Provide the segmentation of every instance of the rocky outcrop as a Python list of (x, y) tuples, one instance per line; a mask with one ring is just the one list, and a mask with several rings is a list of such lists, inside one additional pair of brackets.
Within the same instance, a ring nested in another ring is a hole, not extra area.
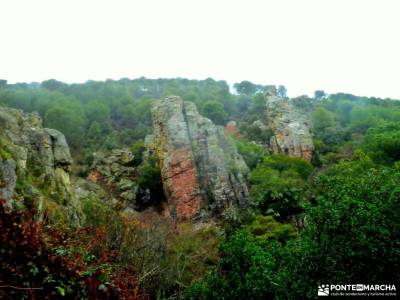
[(228, 206), (234, 205), (245, 208), (248, 204), (248, 192), (244, 177), (249, 170), (244, 161), (237, 151), (233, 143), (225, 137), (223, 127), (214, 125), (210, 120), (200, 115), (197, 110), (194, 103), (184, 102), (178, 97), (168, 97), (157, 102), (152, 109), (153, 125), (153, 135), (146, 138), (146, 146), (149, 152), (159, 159), (164, 192), (169, 204), (170, 210), (177, 218), (192, 218), (200, 213), (200, 209), (214, 213), (218, 213)]
[(273, 152), (278, 153), (284, 153), (290, 156), (299, 157), (309, 161), (312, 159), (314, 148), (312, 137), (310, 130), (312, 125), (310, 116), (311, 100), (300, 98), (291, 99), (287, 98), (283, 98), (270, 94), (266, 94), (266, 119), (268, 126), (272, 131), (273, 135), (270, 140), (270, 145)]
[[(56, 130), (52, 129), (43, 128), (41, 119), (37, 113), (23, 113), (22, 111), (5, 107), (0, 107), (0, 150), (2, 154), (0, 157), (0, 196), (11, 210), (22, 196), (17, 194), (15, 190), (17, 181), (26, 186), (28, 182), (26, 178), (31, 177), (31, 183), (30, 191), (36, 190), (33, 185), (40, 187), (40, 189), (50, 194), (53, 199), (60, 204), (73, 207), (78, 205), (75, 200), (71, 192), (70, 185), (70, 175), (72, 160), (66, 140), (63, 134)], [(39, 201), (39, 210), (43, 204)]]
[(136, 171), (134, 165), (134, 157), (131, 151), (124, 149), (114, 149), (109, 153), (97, 152), (94, 156), (94, 161), (91, 167), (88, 177), (89, 181), (103, 188), (103, 193), (96, 192), (96, 194), (105, 200), (109, 200), (120, 208), (135, 208), (137, 203), (135, 203), (138, 192), (138, 185), (136, 179)]

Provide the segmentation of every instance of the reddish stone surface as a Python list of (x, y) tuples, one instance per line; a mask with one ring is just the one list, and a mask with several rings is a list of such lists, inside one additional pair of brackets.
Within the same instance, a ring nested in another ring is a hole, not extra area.
[(170, 195), (169, 199), (175, 210), (178, 219), (188, 219), (194, 216), (199, 211), (201, 202), (201, 197), (198, 192), (195, 167), (189, 151), (185, 148), (176, 150), (172, 153), (168, 168), (167, 177), (166, 179), (168, 192)]

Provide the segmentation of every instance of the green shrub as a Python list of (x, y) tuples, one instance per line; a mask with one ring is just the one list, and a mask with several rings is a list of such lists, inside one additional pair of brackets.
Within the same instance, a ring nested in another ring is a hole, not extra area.
[(91, 226), (98, 227), (106, 223), (112, 213), (112, 209), (105, 203), (99, 199), (95, 197), (88, 197), (81, 200), (82, 210), (84, 214), (85, 218), (85, 226)]
[[(158, 159), (154, 157), (150, 157), (142, 163), (137, 169), (139, 175), (137, 180), (139, 187), (140, 191), (150, 191), (150, 198), (146, 203), (142, 202), (138, 202), (139, 207), (142, 208), (146, 207), (152, 204), (157, 204), (161, 202), (165, 197), (163, 191), (163, 187), (161, 178), (161, 174)], [(141, 197), (144, 199), (147, 197)]]
[(11, 153), (10, 153), (6, 150), (4, 148), (0, 147), (0, 155), (3, 160), (11, 159), (12, 157)]
[(257, 242), (253, 240), (252, 235), (241, 229), (220, 245), (221, 257), (218, 267), (211, 271), (204, 279), (193, 284), (184, 294), (184, 299), (205, 299), (230, 299), (234, 300), (249, 299), (272, 299), (274, 294), (274, 278), (277, 271), (279, 256), (274, 249), (278, 246), (271, 242), (269, 250)]
[(253, 234), (258, 241), (262, 241), (275, 240), (284, 243), (293, 238), (296, 237), (296, 232), (292, 225), (288, 224), (283, 224), (276, 221), (274, 219), (272, 216), (265, 216), (257, 215), (253, 222), (246, 227), (249, 232)]
[(131, 148), (132, 153), (134, 156), (134, 165), (137, 166), (141, 164), (143, 160), (143, 152), (145, 151), (144, 142), (143, 140), (139, 140), (134, 143), (133, 144)]
[(267, 152), (266, 148), (254, 142), (249, 142), (243, 139), (235, 139), (235, 143), (240, 154), (241, 154), (247, 165), (250, 169), (254, 169), (262, 159)]
[(313, 168), (310, 163), (299, 158), (292, 158), (285, 155), (276, 154), (268, 156), (265, 156), (262, 163), (250, 173), (250, 194), (253, 206), (259, 209), (264, 213), (271, 209), (284, 218), (292, 214), (298, 213), (301, 209), (302, 203), (305, 199), (305, 193), (307, 186), (307, 178), (310, 174)]
[(163, 282), (168, 284), (164, 288), (165, 291), (170, 293), (183, 290), (197, 280), (205, 276), (210, 267), (216, 265), (218, 260), (218, 244), (220, 240), (220, 232), (216, 227), (210, 226), (203, 228), (196, 228), (190, 223), (181, 223), (177, 228), (175, 233), (168, 239), (166, 256), (165, 257), (165, 272), (167, 275)]

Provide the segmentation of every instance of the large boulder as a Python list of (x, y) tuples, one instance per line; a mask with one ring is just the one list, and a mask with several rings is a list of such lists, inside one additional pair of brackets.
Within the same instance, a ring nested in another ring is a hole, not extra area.
[[(79, 205), (71, 192), (70, 181), (70, 174), (72, 162), (70, 151), (65, 138), (63, 134), (56, 130), (52, 129), (43, 128), (40, 116), (36, 113), (24, 113), (19, 110), (0, 106), (0, 198), (5, 201), (8, 208), (12, 209), (21, 197), (21, 195), (17, 195), (15, 188), (17, 182), (31, 190), (37, 190), (31, 186), (35, 185), (43, 191), (43, 194), (47, 194), (51, 195), (52, 199), (62, 205), (68, 206), (73, 211), (72, 216), (77, 210)], [(72, 217), (78, 222), (78, 215)], [(39, 209), (44, 203), (38, 203)]]
[(249, 197), (245, 179), (248, 169), (243, 159), (232, 142), (225, 136), (223, 127), (214, 125), (211, 121), (199, 114), (194, 103), (188, 102), (183, 102), (181, 98), (173, 96), (157, 101), (152, 109), (153, 125), (153, 135), (146, 138), (146, 146), (149, 153), (155, 155), (159, 160), (165, 196), (168, 200), (171, 213), (179, 219), (192, 218), (199, 214), (201, 210), (219, 213), (229, 206), (234, 205), (241, 207), (248, 207)]
[(313, 158), (314, 146), (311, 131), (312, 124), (310, 115), (312, 104), (310, 99), (306, 99), (301, 97), (292, 99), (279, 97), (270, 93), (266, 93), (266, 119), (268, 126), (272, 131), (273, 135), (269, 141), (272, 151), (276, 153), (284, 153), (290, 156), (299, 157), (309, 161)]

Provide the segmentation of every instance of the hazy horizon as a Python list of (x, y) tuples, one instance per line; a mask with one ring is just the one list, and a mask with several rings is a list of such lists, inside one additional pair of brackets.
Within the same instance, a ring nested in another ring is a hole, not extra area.
[(0, 26), (6, 29), (3, 34), (3, 45), (0, 49), (0, 77), (11, 82), (39, 82), (49, 79), (54, 79), (69, 83), (80, 83), (90, 80), (99, 80), (127, 78), (176, 78), (225, 80), (230, 84), (246, 80), (259, 84), (286, 85), (289, 96), (310, 95), (319, 88), (329, 93), (342, 92), (363, 96), (400, 99), (400, 87), (397, 74), (400, 69), (400, 41), (396, 38), (400, 24), (397, 14), (400, 3), (392, 0), (382, 1), (355, 0), (351, 1), (324, 1), (312, 0), (300, 1), (201, 1), (110, 1), (52, 1), (48, 0), (30, 1), (16, 0), (2, 3), (3, 16), (0, 20)]

